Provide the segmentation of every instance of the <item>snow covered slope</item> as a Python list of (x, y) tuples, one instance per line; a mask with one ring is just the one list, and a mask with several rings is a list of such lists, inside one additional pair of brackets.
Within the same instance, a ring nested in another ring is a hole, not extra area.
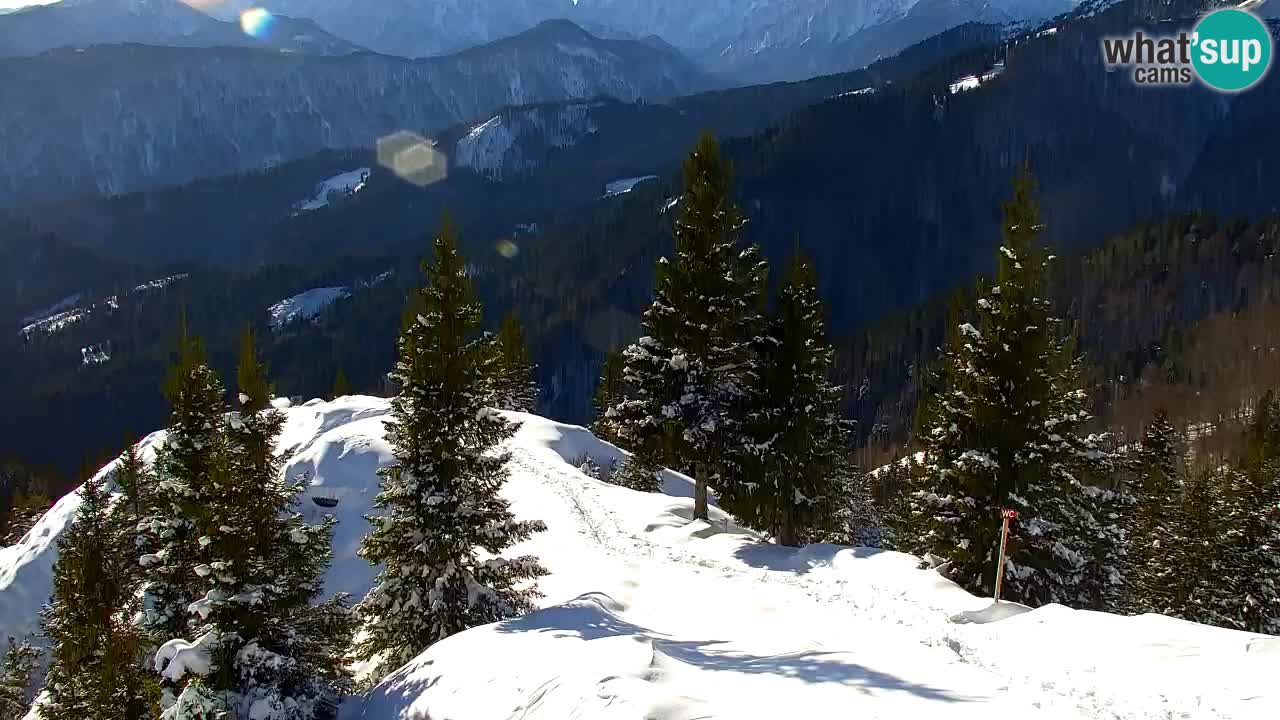
[[(1156, 616), (1121, 617), (1051, 606), (1027, 612), (988, 612), (989, 600), (971, 596), (905, 554), (830, 546), (789, 549), (763, 544), (713, 508), (711, 524), (692, 522), (689, 479), (668, 472), (664, 494), (637, 493), (589, 478), (575, 467), (585, 455), (605, 467), (623, 454), (579, 428), (513, 412), (522, 427), (510, 443), (512, 477), (504, 491), (518, 517), (544, 520), (549, 529), (515, 550), (536, 552), (552, 572), (540, 582), (543, 609), (514, 621), (471, 630), (441, 642), (362, 697), (344, 704), (342, 720), (590, 719), (915, 718), (1275, 718), (1280, 699), (1274, 680), (1280, 665), (1280, 640), (1201, 626)], [(289, 408), (280, 450), (290, 477), (306, 473), (311, 485), (304, 507), (311, 515), (326, 511), (313, 498), (332, 504), (339, 521), (327, 591), (365, 592), (374, 570), (354, 555), (376, 487), (375, 469), (392, 457), (383, 433), (389, 405), (382, 398), (350, 397)], [(55, 540), (78, 501), (64, 497), (20, 545), (0, 551), (0, 634), (34, 627), (37, 607), (47, 593)], [(163, 435), (155, 434), (143, 442), (150, 449)]]
[(328, 287), (311, 289), (277, 302), (268, 309), (270, 319), (269, 324), (273, 329), (278, 331), (294, 322), (313, 319), (332, 303), (350, 296), (350, 288), (344, 286), (340, 287)]

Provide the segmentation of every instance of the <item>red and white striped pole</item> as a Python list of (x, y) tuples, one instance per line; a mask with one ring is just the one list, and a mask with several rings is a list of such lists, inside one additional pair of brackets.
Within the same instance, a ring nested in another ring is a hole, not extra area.
[(995, 583), (994, 600), (998, 603), (1000, 599), (1003, 575), (1003, 567), (1005, 562), (1006, 548), (1009, 525), (1011, 520), (1017, 517), (1017, 510), (1009, 509), (1001, 509), (1002, 521), (1002, 534), (1001, 538)]

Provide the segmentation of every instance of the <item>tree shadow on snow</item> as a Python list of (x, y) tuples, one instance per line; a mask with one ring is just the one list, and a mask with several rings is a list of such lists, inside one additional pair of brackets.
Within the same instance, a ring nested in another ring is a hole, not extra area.
[(727, 644), (722, 641), (677, 641), (655, 640), (655, 648), (674, 659), (693, 666), (714, 670), (748, 674), (765, 674), (793, 678), (812, 683), (834, 683), (855, 688), (868, 695), (878, 691), (905, 692), (928, 700), (951, 702), (967, 702), (973, 699), (941, 689), (911, 682), (890, 674), (871, 669), (859, 664), (839, 659), (840, 653), (810, 651), (764, 656), (759, 656), (733, 651), (716, 650), (714, 646)]
[(869, 558), (885, 551), (875, 548), (820, 544), (794, 547), (762, 542), (742, 545), (733, 551), (733, 556), (740, 561), (749, 566), (761, 569), (802, 574), (821, 568), (828, 568), (833, 565), (836, 555), (842, 553), (853, 559)]
[(730, 644), (726, 640), (678, 640), (623, 619), (616, 614), (624, 608), (618, 603), (602, 593), (590, 593), (565, 604), (537, 611), (496, 626), (499, 632), (529, 632), (548, 633), (554, 637), (577, 638), (585, 641), (627, 636), (645, 639), (651, 642), (655, 651), (676, 661), (701, 669), (749, 674), (764, 674), (793, 678), (812, 683), (836, 683), (857, 689), (867, 695), (878, 691), (903, 692), (934, 701), (968, 702), (974, 699), (941, 689), (919, 684), (842, 659), (839, 652), (808, 651), (761, 656), (719, 648)]

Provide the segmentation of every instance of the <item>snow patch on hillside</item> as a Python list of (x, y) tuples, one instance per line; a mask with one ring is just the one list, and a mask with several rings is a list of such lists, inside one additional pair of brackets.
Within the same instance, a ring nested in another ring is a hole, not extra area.
[(655, 175), (645, 175), (647, 176), (634, 177), (615, 180), (606, 184), (604, 197), (608, 197), (628, 193), (638, 185), (645, 182), (660, 179)]
[(144, 292), (163, 289), (176, 282), (186, 279), (190, 275), (187, 273), (180, 273), (144, 283), (135, 287), (132, 292)]
[(457, 167), (468, 168), (482, 175), (499, 180), (537, 167), (540, 157), (551, 149), (571, 147), (598, 129), (589, 112), (596, 104), (576, 103), (568, 106), (523, 108), (506, 111), (473, 128), (455, 145), (454, 162)]
[(314, 210), (325, 207), (340, 199), (353, 196), (365, 188), (371, 169), (363, 167), (328, 178), (317, 185), (313, 196), (295, 205), (298, 210), (305, 211)]
[(38, 323), (77, 305), (81, 301), (82, 293), (75, 293), (64, 298), (44, 309), (31, 314), (21, 320), (21, 324), (27, 326)]
[(955, 94), (975, 89), (981, 85), (1003, 74), (1005, 67), (1003, 63), (997, 63), (992, 69), (980, 75), (971, 75), (960, 78), (954, 82), (949, 86), (950, 94)]
[(326, 308), (333, 303), (350, 295), (350, 288), (344, 286), (340, 287), (328, 287), (311, 289), (280, 301), (268, 308), (270, 317), (269, 324), (274, 330), (278, 331), (290, 324), (296, 322), (314, 319)]

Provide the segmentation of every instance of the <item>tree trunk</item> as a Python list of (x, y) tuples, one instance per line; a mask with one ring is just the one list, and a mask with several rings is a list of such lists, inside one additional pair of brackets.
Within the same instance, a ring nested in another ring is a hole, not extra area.
[(778, 544), (785, 546), (796, 546), (799, 544), (793, 515), (790, 511), (784, 510), (781, 514), (780, 522), (776, 536)]
[(695, 465), (694, 519), (709, 521), (708, 502), (708, 493), (706, 473), (706, 464), (698, 461)]

